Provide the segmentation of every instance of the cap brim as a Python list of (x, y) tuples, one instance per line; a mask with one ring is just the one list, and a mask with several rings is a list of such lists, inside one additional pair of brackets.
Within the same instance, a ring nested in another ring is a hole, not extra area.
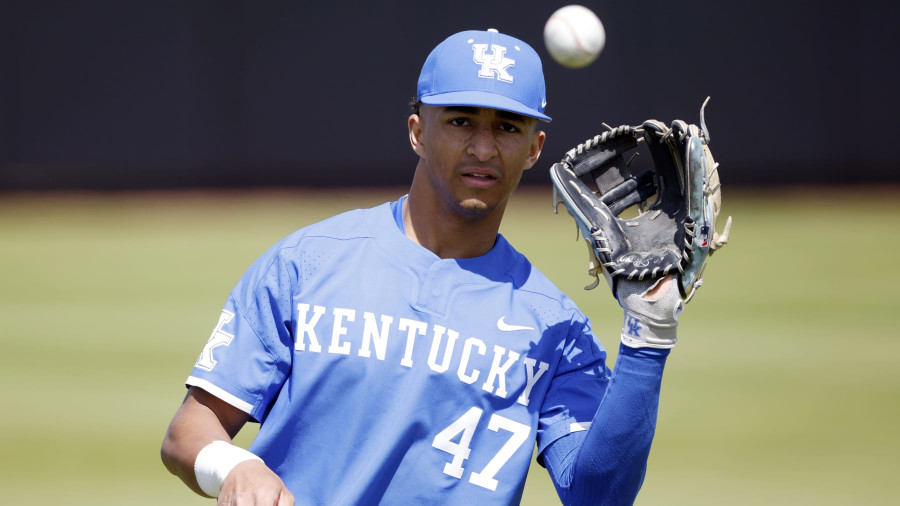
[(424, 104), (432, 106), (465, 106), (490, 108), (507, 111), (535, 118), (547, 122), (553, 121), (550, 117), (521, 103), (501, 95), (482, 91), (459, 91), (421, 97), (420, 101)]

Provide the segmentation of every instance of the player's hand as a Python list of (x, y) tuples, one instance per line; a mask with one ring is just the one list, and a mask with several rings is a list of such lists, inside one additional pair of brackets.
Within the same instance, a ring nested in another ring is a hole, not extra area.
[(676, 282), (674, 276), (670, 275), (657, 281), (632, 281), (624, 279), (617, 281), (616, 296), (625, 313), (625, 319), (622, 331), (622, 341), (625, 345), (635, 348), (647, 347), (656, 348), (671, 348), (675, 346), (678, 315), (684, 310), (684, 303)]
[(216, 506), (294, 506), (296, 500), (278, 476), (260, 460), (247, 460), (235, 466), (223, 481)]

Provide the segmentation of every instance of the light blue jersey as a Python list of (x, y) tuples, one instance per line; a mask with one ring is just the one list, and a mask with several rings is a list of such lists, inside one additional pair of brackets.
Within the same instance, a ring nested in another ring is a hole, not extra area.
[(588, 428), (609, 382), (606, 355), (592, 333), (587, 318), (499, 234), (494, 248), (484, 256), (468, 259), (442, 259), (405, 237), (397, 218), (402, 200), (371, 209), (352, 211), (299, 230), (276, 244), (250, 267), (230, 295), (219, 320), (186, 384), (202, 388), (246, 412), (262, 426), (250, 449), (281, 477), (300, 504), (518, 504), (535, 443), (540, 450), (559, 438)]

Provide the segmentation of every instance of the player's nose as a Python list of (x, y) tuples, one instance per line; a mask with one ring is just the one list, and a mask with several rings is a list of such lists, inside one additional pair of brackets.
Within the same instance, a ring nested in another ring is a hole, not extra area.
[(494, 131), (491, 126), (481, 126), (476, 128), (471, 136), (467, 152), (476, 158), (480, 161), (486, 161), (494, 157), (497, 153), (496, 139)]

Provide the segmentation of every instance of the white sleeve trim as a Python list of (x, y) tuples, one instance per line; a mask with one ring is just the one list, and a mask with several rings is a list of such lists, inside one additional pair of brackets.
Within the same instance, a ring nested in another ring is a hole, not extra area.
[(252, 405), (246, 402), (208, 381), (204, 379), (198, 378), (190, 375), (185, 384), (191, 386), (199, 387), (222, 400), (248, 414), (252, 414)]
[(574, 422), (570, 424), (569, 431), (571, 433), (585, 431), (591, 426), (591, 422)]

